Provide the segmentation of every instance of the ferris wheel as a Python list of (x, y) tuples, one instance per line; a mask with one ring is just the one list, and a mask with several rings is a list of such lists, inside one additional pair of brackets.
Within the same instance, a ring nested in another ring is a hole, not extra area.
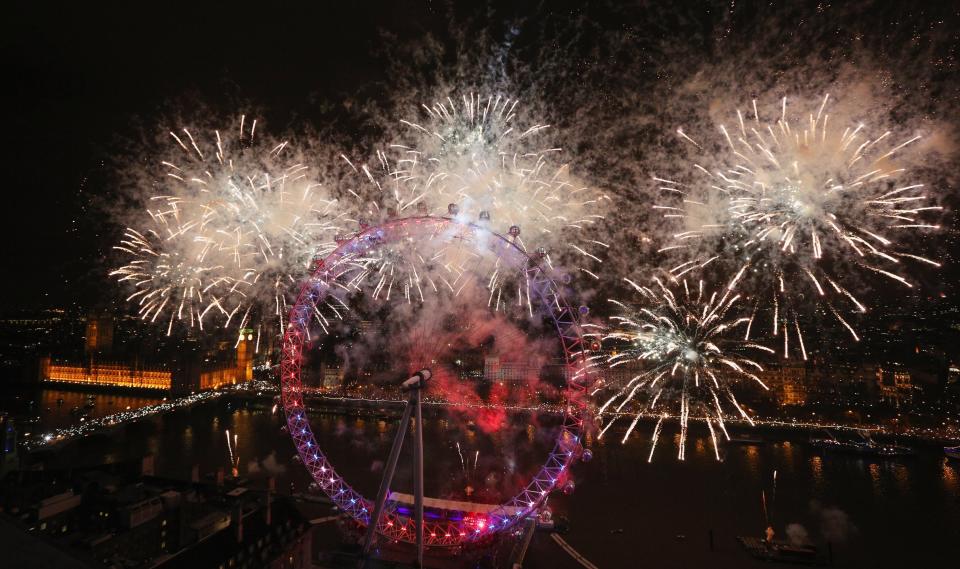
[[(282, 401), (288, 429), (302, 462), (319, 488), (362, 528), (374, 524), (375, 533), (391, 542), (422, 543), (426, 547), (455, 547), (488, 540), (536, 514), (555, 489), (572, 490), (571, 465), (579, 459), (590, 459), (582, 440), (588, 413), (585, 392), (591, 381), (588, 365), (589, 347), (584, 341), (579, 318), (586, 308), (571, 309), (562, 293), (565, 285), (551, 278), (543, 250), (529, 255), (518, 240), (519, 228), (513, 226), (506, 237), (480, 225), (445, 217), (423, 216), (389, 220), (339, 240), (332, 253), (317, 259), (290, 312), (282, 343), (281, 372)], [(304, 380), (311, 371), (310, 361), (319, 346), (333, 342), (338, 323), (358, 320), (378, 314), (386, 324), (376, 331), (380, 347), (355, 354), (353, 361), (387, 355), (376, 372), (396, 378), (395, 387), (408, 378), (431, 378), (430, 396), (439, 402), (458, 386), (490, 378), (465, 378), (462, 350), (482, 343), (481, 335), (496, 334), (502, 352), (535, 335), (539, 362), (526, 376), (544, 377), (549, 366), (557, 377), (554, 408), (563, 418), (556, 423), (554, 440), (539, 469), (523, 484), (518, 484), (512, 495), (496, 505), (433, 500), (426, 505), (430, 513), (419, 528), (410, 509), (394, 499), (379, 508), (341, 476), (318, 443), (309, 421)], [(375, 509), (383, 512), (374, 520)]]

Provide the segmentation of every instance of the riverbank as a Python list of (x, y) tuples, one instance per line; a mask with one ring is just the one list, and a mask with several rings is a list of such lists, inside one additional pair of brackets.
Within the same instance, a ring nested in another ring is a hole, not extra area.
[[(574, 465), (575, 489), (571, 495), (556, 493), (549, 501), (556, 517), (569, 517), (571, 530), (562, 537), (570, 547), (601, 568), (637, 566), (739, 568), (768, 566), (749, 557), (735, 540), (738, 535), (762, 535), (766, 522), (761, 493), (766, 497), (768, 519), (780, 538), (803, 533), (823, 550), (832, 542), (837, 567), (885, 567), (934, 566), (951, 554), (949, 545), (960, 539), (960, 465), (924, 445), (916, 456), (892, 459), (822, 452), (807, 444), (807, 432), (759, 427), (748, 434), (763, 434), (763, 444), (722, 444), (720, 461), (716, 462), (706, 427), (691, 426), (685, 462), (676, 460), (677, 425), (665, 426), (653, 463), (648, 463), (650, 427), (638, 428), (625, 444), (620, 443), (624, 430), (614, 427), (601, 441), (587, 439), (594, 460)], [(155, 415), (103, 434), (75, 439), (40, 455), (50, 469), (119, 462), (152, 454), (157, 475), (188, 479), (196, 469), (202, 479), (212, 479), (219, 469), (260, 485), (268, 476), (276, 479), (278, 491), (307, 492), (312, 479), (298, 461), (280, 409), (274, 414), (272, 395), (232, 394), (176, 412)], [(478, 489), (513, 472), (504, 487), (515, 489), (521, 477), (541, 461), (549, 432), (525, 413), (517, 421), (531, 425), (519, 438), (487, 436), (439, 416), (425, 416), (426, 492), (433, 497), (459, 491), (467, 482)], [(396, 428), (393, 405), (385, 413), (366, 402), (362, 411), (341, 400), (335, 413), (316, 403), (311, 416), (318, 443), (347, 482), (366, 495), (374, 495)], [(582, 569), (550, 536), (536, 535), (524, 566)], [(402, 454), (395, 484), (399, 492), (411, 485), (410, 455)], [(228, 449), (225, 433), (237, 442)], [(928, 543), (921, 552), (909, 544)], [(715, 549), (708, 546), (712, 530)]]

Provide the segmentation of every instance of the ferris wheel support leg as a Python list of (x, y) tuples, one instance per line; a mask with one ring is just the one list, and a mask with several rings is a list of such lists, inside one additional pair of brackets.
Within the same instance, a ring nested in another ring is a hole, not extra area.
[(420, 389), (416, 390), (415, 412), (414, 459), (414, 497), (415, 523), (417, 546), (417, 568), (423, 568), (423, 529), (423, 452), (421, 398)]
[(367, 559), (375, 537), (378, 524), (383, 512), (390, 485), (394, 476), (404, 437), (409, 424), (415, 397), (411, 396), (406, 405), (390, 452), (381, 483), (376, 499), (374, 511), (369, 520), (361, 556), (361, 568), (365, 563)]

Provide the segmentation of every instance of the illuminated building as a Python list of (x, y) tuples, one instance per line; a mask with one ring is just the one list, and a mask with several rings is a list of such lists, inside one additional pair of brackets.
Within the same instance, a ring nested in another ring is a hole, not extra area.
[(86, 364), (55, 362), (49, 356), (40, 358), (39, 377), (41, 382), (95, 387), (185, 392), (209, 390), (252, 380), (253, 376), (253, 331), (246, 330), (237, 342), (234, 359), (221, 362), (215, 362), (204, 365), (197, 360), (198, 354), (187, 346), (183, 351), (185, 356), (171, 368), (164, 366), (143, 366), (136, 362), (132, 363), (99, 362), (92, 354)]
[(881, 398), (888, 402), (898, 403), (912, 400), (913, 390), (913, 385), (910, 372), (898, 364), (888, 364), (876, 367), (876, 379)]
[(769, 395), (773, 397), (782, 405), (802, 405), (807, 402), (808, 392), (807, 368), (802, 365), (784, 365), (780, 366), (770, 366), (761, 371), (755, 372), (758, 377), (769, 389)]
[(320, 373), (321, 383), (320, 387), (330, 390), (335, 390), (341, 387), (343, 383), (344, 375), (343, 369), (339, 366), (330, 365), (325, 362), (321, 362)]
[(483, 377), (485, 381), (507, 387), (507, 396), (511, 399), (519, 398), (525, 400), (536, 395), (535, 389), (540, 384), (541, 372), (546, 367), (536, 360), (503, 360), (498, 357), (486, 357), (484, 360)]
[(493, 382), (498, 382), (521, 385), (534, 384), (537, 382), (541, 366), (535, 362), (527, 361), (504, 361), (497, 357), (488, 357), (484, 359), (484, 379)]
[(53, 362), (50, 357), (41, 357), (40, 362), (40, 378), (42, 382), (104, 387), (156, 390), (170, 390), (172, 381), (172, 371), (161, 367), (142, 367), (119, 363), (107, 363), (90, 361), (87, 365), (69, 363)]

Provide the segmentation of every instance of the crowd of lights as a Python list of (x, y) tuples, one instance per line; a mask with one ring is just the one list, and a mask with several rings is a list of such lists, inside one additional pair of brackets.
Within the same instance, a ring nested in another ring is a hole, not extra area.
[(46, 433), (38, 433), (24, 443), (27, 450), (32, 451), (43, 447), (60, 444), (74, 439), (80, 438), (125, 424), (138, 421), (175, 410), (190, 407), (196, 404), (215, 400), (226, 392), (222, 390), (202, 392), (169, 400), (165, 400), (159, 403), (134, 409), (129, 409), (102, 417), (90, 419), (81, 418), (79, 424), (53, 430)]

